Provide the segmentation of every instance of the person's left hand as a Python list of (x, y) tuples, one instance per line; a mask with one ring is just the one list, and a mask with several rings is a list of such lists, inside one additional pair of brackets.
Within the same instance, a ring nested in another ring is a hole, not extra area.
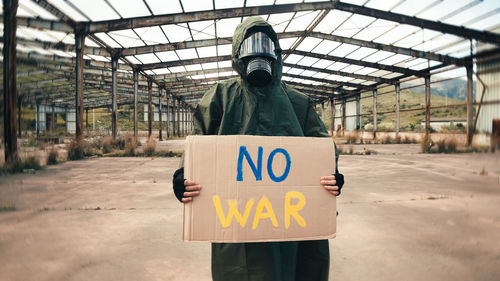
[(337, 183), (334, 175), (329, 175), (331, 176), (324, 176), (320, 178), (320, 184), (330, 193), (335, 196), (337, 196), (340, 194), (339, 191), (339, 186), (337, 186)]

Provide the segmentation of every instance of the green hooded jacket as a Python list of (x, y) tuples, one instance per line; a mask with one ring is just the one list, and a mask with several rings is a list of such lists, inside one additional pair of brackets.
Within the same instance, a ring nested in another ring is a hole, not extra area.
[[(328, 137), (329, 135), (314, 109), (310, 98), (281, 81), (282, 71), (281, 49), (276, 34), (270, 25), (260, 17), (250, 17), (237, 26), (232, 40), (232, 65), (241, 77), (220, 82), (209, 90), (200, 101), (194, 113), (194, 134), (203, 135), (247, 135)], [(215, 281), (229, 280), (238, 281), (256, 280), (257, 281), (328, 280), (329, 266), (329, 249), (328, 240), (311, 241), (248, 243), (212, 243), (212, 276)], [(278, 59), (272, 63), (272, 84), (262, 87), (253, 87), (247, 83), (244, 63), (236, 57), (240, 46), (248, 32), (263, 31), (275, 42), (278, 53)]]

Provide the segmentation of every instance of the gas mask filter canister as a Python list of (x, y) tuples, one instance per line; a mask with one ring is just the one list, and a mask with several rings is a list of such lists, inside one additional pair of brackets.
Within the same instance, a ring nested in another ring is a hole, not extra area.
[(239, 50), (238, 55), (239, 58), (244, 60), (246, 64), (246, 74), (248, 82), (252, 85), (261, 87), (270, 83), (272, 79), (272, 69), (271, 64), (277, 57), (274, 43), (269, 36), (262, 32), (256, 32), (247, 37), (242, 43)]

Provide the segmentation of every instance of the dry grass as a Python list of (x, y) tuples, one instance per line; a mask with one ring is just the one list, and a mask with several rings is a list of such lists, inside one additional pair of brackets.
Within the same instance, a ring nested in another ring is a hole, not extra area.
[(125, 144), (124, 147), (124, 154), (128, 156), (134, 156), (136, 153), (137, 143), (136, 138), (130, 135), (126, 135), (124, 139)]
[(145, 156), (153, 156), (155, 152), (156, 148), (156, 144), (157, 144), (156, 140), (153, 138), (149, 138), (145, 145), (144, 145), (143, 149)]
[(93, 152), (91, 147), (89, 143), (86, 141), (82, 139), (72, 139), (70, 143), (69, 143), (67, 147), (68, 155), (68, 160), (79, 160), (89, 156), (93, 155)]
[(434, 144), (434, 143), (431, 138), (431, 135), (429, 134), (425, 134), (421, 141), (421, 148), (423, 153), (427, 153), (430, 152)]
[(58, 150), (57, 148), (53, 147), (51, 148), (50, 148), (48, 152), (47, 165), (53, 165), (57, 164)]
[(345, 139), (346, 139), (346, 143), (349, 144), (354, 144), (358, 142), (359, 141), (359, 137), (358, 134), (350, 134), (348, 135), (347, 135)]

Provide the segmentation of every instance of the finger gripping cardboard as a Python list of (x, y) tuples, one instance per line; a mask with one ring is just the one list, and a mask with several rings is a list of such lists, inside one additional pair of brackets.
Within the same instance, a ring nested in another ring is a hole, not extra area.
[(336, 229), (336, 198), (320, 185), (320, 177), (334, 174), (335, 168), (335, 157), (334, 144), (332, 138), (288, 137), (278, 137), (238, 135), (236, 136), (189, 136), (186, 141), (184, 164), (185, 178), (199, 183), (202, 187), (200, 194), (191, 202), (184, 204), (183, 239), (187, 241), (242, 242), (308, 240), (331, 238), (335, 237)]

